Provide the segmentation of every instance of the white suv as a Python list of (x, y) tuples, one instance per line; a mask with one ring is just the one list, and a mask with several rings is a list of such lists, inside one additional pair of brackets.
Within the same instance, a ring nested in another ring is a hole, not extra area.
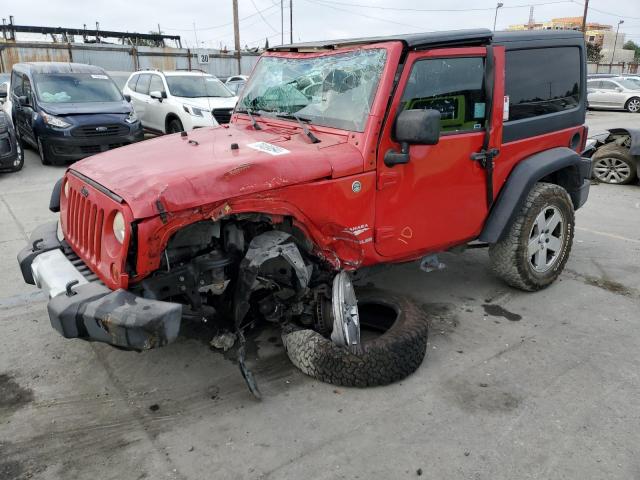
[(228, 123), (238, 98), (215, 76), (199, 72), (179, 71), (137, 71), (130, 76), (123, 90), (124, 98), (129, 98), (144, 128), (155, 132), (172, 133), (191, 130), (195, 128), (215, 126), (221, 123)]

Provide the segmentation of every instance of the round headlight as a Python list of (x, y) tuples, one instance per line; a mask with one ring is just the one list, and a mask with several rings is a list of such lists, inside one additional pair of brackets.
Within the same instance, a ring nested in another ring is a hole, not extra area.
[(68, 198), (69, 192), (69, 182), (67, 181), (65, 181), (63, 191), (64, 196), (67, 198)]
[(124, 240), (125, 236), (125, 220), (123, 214), (119, 212), (114, 216), (113, 225), (113, 231), (114, 235), (118, 242), (122, 244)]

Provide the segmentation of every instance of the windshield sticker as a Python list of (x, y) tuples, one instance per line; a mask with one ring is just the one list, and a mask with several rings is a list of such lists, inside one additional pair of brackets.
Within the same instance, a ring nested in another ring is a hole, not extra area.
[(287, 154), (291, 152), (290, 151), (281, 147), (265, 142), (254, 142), (256, 143), (247, 144), (248, 147), (274, 156)]
[(91, 77), (95, 79), (101, 79), (108, 80), (109, 77), (107, 75), (97, 74), (92, 74)]

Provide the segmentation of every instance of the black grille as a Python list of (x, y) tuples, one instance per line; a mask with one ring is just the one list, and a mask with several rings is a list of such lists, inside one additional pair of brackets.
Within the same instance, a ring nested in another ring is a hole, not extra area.
[(81, 153), (88, 154), (94, 154), (113, 149), (126, 145), (126, 143), (113, 143), (115, 144), (101, 145), (96, 145), (80, 146)]
[(101, 125), (83, 126), (75, 128), (72, 132), (72, 135), (78, 137), (102, 137), (123, 135), (127, 135), (129, 132), (129, 128), (123, 125), (114, 124), (116, 125)]
[(81, 274), (90, 282), (96, 282), (100, 284), (105, 285), (104, 284), (95, 273), (93, 273), (83, 260), (68, 246), (65, 241), (64, 245), (63, 252), (66, 257)]
[(231, 117), (233, 109), (229, 108), (223, 108), (225, 109), (220, 108), (222, 109), (214, 109), (213, 108), (212, 113), (217, 122), (221, 124), (225, 124), (230, 122)]

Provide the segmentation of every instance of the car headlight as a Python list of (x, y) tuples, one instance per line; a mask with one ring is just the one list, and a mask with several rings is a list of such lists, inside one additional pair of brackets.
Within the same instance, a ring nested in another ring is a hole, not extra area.
[(188, 113), (194, 116), (197, 116), (202, 117), (203, 115), (203, 110), (199, 108), (186, 105), (183, 105), (183, 109)]
[(123, 215), (118, 211), (114, 217), (113, 224), (113, 231), (114, 235), (118, 242), (122, 244), (124, 242), (125, 234), (125, 220)]
[(51, 127), (58, 128), (67, 128), (71, 126), (71, 124), (60, 118), (46, 113), (45, 112), (41, 112), (42, 117), (45, 124)]
[(125, 122), (131, 124), (136, 123), (138, 120), (138, 118), (135, 112), (136, 111), (131, 111), (127, 117), (125, 118)]

